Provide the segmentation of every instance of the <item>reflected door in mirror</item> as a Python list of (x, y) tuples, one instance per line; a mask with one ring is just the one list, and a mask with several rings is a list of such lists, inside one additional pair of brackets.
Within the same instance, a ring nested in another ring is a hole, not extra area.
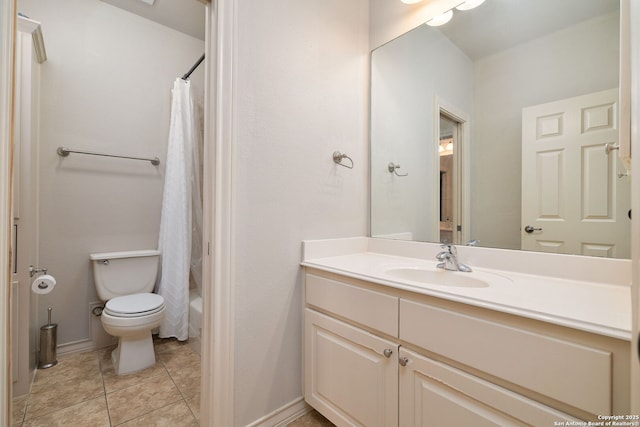
[(530, 107), (523, 109), (522, 122), (522, 249), (548, 252), (622, 258), (630, 258), (630, 238), (628, 218), (630, 183), (615, 152), (606, 151), (606, 144), (617, 145), (618, 141), (617, 118), (618, 88)]

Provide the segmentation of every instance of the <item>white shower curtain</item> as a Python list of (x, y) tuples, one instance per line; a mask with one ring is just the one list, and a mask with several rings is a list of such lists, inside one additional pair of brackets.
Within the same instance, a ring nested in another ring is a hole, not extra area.
[(189, 283), (190, 271), (193, 266), (195, 282), (201, 281), (201, 241), (202, 207), (200, 195), (199, 160), (200, 130), (198, 113), (191, 91), (191, 81), (176, 78), (172, 92), (172, 104), (162, 207), (160, 230), (158, 247), (162, 253), (161, 272), (157, 293), (165, 299), (165, 315), (159, 329), (159, 334), (161, 338), (175, 337), (180, 341), (188, 340), (189, 292)]

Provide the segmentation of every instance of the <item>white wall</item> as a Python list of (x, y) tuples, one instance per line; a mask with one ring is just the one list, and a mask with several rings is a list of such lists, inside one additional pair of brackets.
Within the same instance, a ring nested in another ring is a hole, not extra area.
[(619, 13), (600, 17), (481, 59), (474, 63), (474, 79), (475, 83), (473, 133), (471, 144), (472, 159), (471, 210), (471, 238), (481, 240), (481, 246), (520, 249), (521, 161), (521, 111), (525, 107), (618, 87), (619, 50)]
[(435, 16), (456, 6), (462, 2), (461, 0), (425, 0), (419, 3), (413, 4), (405, 4), (400, 1), (380, 0), (370, 0), (370, 48), (374, 49), (423, 24)]
[[(236, 210), (234, 243), (235, 247), (235, 425), (246, 425), (299, 398), (302, 394), (301, 383), (302, 319), (301, 240), (306, 239), (367, 235), (367, 201), (368, 153), (367, 135), (368, 49), (368, 2), (364, 0), (270, 0), (245, 0), (237, 3), (238, 38), (236, 88), (236, 154), (235, 187)], [(335, 165), (331, 156), (336, 149), (353, 157), (355, 168), (349, 169)]]
[[(54, 321), (58, 323), (58, 345), (90, 340), (90, 318), (89, 303), (97, 300), (88, 255), (93, 252), (153, 248), (157, 247), (170, 103), (170, 92), (174, 79), (187, 71), (204, 50), (204, 42), (139, 17), (97, 0), (67, 0), (63, 2), (46, 2), (35, 0), (19, 0), (19, 11), (41, 21), (49, 60), (41, 67), (40, 219), (40, 262), (58, 279), (58, 285), (51, 294), (39, 298), (39, 324), (46, 324), (46, 307), (52, 305)], [(117, 154), (159, 157), (162, 163), (158, 168), (144, 162), (73, 154), (64, 159), (55, 153), (58, 146)], [(192, 77), (196, 86), (201, 82), (203, 70), (199, 69)]]
[[(433, 229), (434, 217), (438, 211), (433, 193), (434, 180), (439, 180), (439, 171), (434, 166), (436, 153), (434, 124), (436, 96), (471, 116), (473, 103), (473, 65), (470, 59), (436, 29), (423, 25), (372, 52), (371, 92), (371, 231), (374, 236), (411, 232), (413, 239), (423, 241), (438, 241)], [(390, 161), (402, 165), (398, 173), (409, 176), (400, 177), (389, 172), (387, 166)]]

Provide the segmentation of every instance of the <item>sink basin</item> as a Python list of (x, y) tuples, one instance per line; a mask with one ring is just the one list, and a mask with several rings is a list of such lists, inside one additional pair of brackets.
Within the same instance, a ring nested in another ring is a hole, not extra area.
[(399, 268), (386, 269), (385, 273), (390, 276), (397, 279), (428, 284), (453, 287), (480, 288), (488, 287), (489, 283), (483, 280), (477, 278), (471, 277), (470, 273), (466, 273), (447, 271), (440, 269), (436, 270), (413, 267), (403, 267)]

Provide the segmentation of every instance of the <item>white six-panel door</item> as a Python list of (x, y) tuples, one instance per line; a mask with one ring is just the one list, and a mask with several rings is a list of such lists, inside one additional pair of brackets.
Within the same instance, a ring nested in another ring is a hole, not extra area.
[[(630, 221), (628, 215), (630, 207), (630, 180), (622, 167), (616, 152), (606, 153), (606, 144), (618, 146), (618, 88), (525, 108), (522, 113), (522, 249), (548, 252), (622, 258), (630, 258)], [(525, 232), (527, 226), (534, 228), (534, 232)]]

